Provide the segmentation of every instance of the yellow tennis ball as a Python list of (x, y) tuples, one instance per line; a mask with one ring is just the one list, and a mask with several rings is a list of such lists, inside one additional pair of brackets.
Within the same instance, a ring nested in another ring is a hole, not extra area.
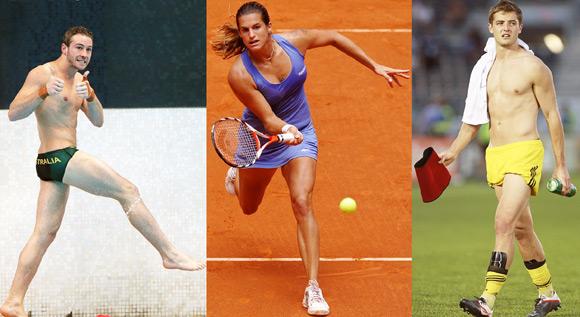
[(356, 211), (357, 205), (355, 200), (349, 197), (348, 197), (341, 199), (339, 206), (340, 210), (345, 213), (352, 213)]

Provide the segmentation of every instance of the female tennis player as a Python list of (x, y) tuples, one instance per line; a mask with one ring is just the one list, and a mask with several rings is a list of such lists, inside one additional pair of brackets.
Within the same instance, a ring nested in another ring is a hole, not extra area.
[(300, 30), (279, 34), (273, 34), (269, 14), (264, 6), (256, 2), (247, 2), (239, 8), (236, 15), (237, 28), (227, 24), (222, 25), (211, 43), (213, 51), (225, 59), (240, 55), (233, 64), (228, 75), (229, 84), (236, 96), (245, 106), (242, 119), (258, 130), (271, 134), (292, 133), (295, 138), (288, 143), (273, 145), (265, 149), (260, 158), (249, 168), (240, 169), (230, 168), (226, 176), (226, 191), (237, 196), (244, 213), (250, 215), (257, 211), (269, 183), (277, 168), (281, 168), (290, 192), (292, 207), (297, 223), (298, 246), (309, 280), (304, 294), (303, 305), (311, 315), (329, 315), (329, 308), (317, 282), (319, 259), (319, 231), (312, 207), (312, 195), (315, 179), (316, 164), (318, 151), (317, 140), (304, 90), (306, 71), (304, 60), (306, 51), (313, 48), (332, 45), (387, 80), (388, 86), (399, 85), (399, 77), (408, 78), (408, 70), (393, 69), (379, 64), (366, 55), (364, 51), (350, 40), (337, 32), (321, 30)]

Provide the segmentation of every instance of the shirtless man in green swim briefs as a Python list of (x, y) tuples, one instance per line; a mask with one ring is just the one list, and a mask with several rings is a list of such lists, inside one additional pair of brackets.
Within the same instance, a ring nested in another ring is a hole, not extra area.
[(36, 163), (37, 173), (41, 181), (37, 207), (36, 225), (32, 234), (20, 255), (18, 265), (8, 297), (0, 308), (0, 314), (7, 317), (26, 317), (23, 302), (25, 294), (37, 270), (45, 252), (54, 239), (62, 221), (69, 192), (69, 187), (73, 186), (93, 194), (113, 198), (120, 203), (130, 222), (155, 248), (161, 254), (163, 266), (168, 269), (199, 270), (204, 268), (206, 264), (192, 259), (178, 250), (167, 238), (141, 199), (137, 187), (118, 174), (103, 162), (76, 148), (76, 135), (77, 117), (80, 109), (94, 126), (101, 127), (103, 123), (103, 108), (88, 80), (88, 71), (81, 74), (90, 62), (93, 45), (92, 33), (84, 27), (71, 27), (64, 35), (59, 58), (31, 70), (22, 87), (10, 105), (8, 114), (11, 121), (23, 119), (34, 113), (36, 117), (40, 141), (39, 154)]

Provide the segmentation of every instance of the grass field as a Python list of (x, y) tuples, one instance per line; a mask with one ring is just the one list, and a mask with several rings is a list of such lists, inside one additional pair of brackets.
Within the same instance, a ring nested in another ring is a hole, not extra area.
[[(494, 239), (493, 220), (496, 203), (494, 192), (482, 183), (468, 183), (461, 186), (450, 186), (440, 199), (432, 203), (424, 204), (421, 200), (418, 188), (413, 188), (413, 316), (466, 316), (457, 305), (462, 297), (479, 296), (484, 286), (484, 276), (493, 247)], [(531, 207), (535, 222), (535, 229), (543, 244), (555, 287), (562, 301), (562, 309), (549, 316), (580, 316), (580, 197), (566, 198), (548, 193), (543, 182), (539, 196), (531, 199)], [(526, 316), (532, 309), (537, 292), (530, 279), (519, 254), (516, 253), (508, 278), (496, 302), (493, 316)]]

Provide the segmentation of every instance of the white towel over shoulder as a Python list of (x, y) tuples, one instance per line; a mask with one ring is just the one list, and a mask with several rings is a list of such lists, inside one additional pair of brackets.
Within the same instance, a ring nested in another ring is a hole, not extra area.
[[(465, 103), (465, 109), (463, 115), (462, 122), (473, 125), (481, 125), (489, 122), (487, 107), (487, 77), (495, 59), (496, 51), (496, 44), (494, 38), (489, 38), (484, 49), (485, 53), (478, 61), (475, 65), (471, 73), (468, 88), (467, 97)], [(528, 45), (520, 39), (518, 39), (518, 45), (519, 45), (528, 51), (533, 54)]]

